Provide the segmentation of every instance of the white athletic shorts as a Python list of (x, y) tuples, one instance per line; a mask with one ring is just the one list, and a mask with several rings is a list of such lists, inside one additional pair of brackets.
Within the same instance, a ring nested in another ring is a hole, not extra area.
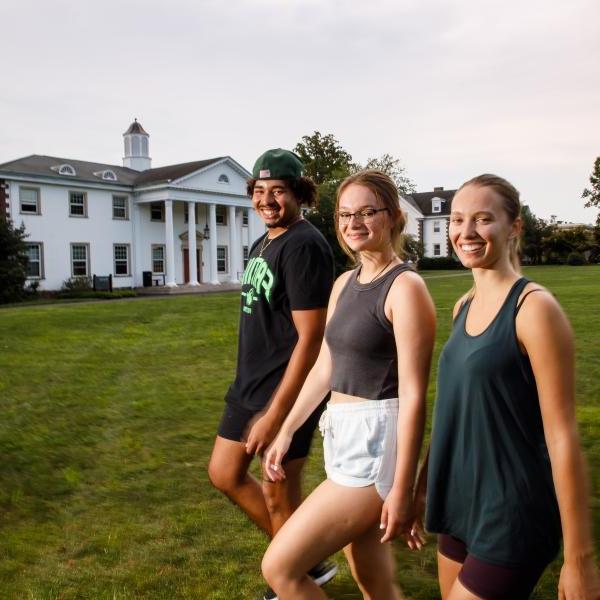
[(328, 478), (338, 484), (350, 487), (365, 487), (374, 484), (381, 498), (385, 499), (393, 484), (396, 462), (398, 398), (381, 400), (371, 400), (352, 403), (329, 403), (320, 420), (319, 427), (323, 436), (325, 467)]

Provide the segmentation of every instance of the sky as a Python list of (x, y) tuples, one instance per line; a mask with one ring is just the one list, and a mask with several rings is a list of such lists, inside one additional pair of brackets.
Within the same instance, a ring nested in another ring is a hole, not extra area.
[(152, 167), (229, 155), (249, 170), (262, 151), (274, 147), (293, 148), (302, 137), (317, 131), (333, 134), (359, 164), (388, 152), (399, 159), (419, 191), (431, 191), (435, 185), (451, 190), (478, 173), (493, 172), (510, 180), (521, 192), (522, 201), (540, 218), (593, 223), (597, 210), (583, 208), (582, 191), (588, 185), (595, 158), (600, 155), (600, 3), (596, 0), (168, 0), (79, 0), (5, 0), (0, 3), (0, 74), (0, 164), (32, 153), (122, 165), (124, 131), (136, 117), (150, 135)]

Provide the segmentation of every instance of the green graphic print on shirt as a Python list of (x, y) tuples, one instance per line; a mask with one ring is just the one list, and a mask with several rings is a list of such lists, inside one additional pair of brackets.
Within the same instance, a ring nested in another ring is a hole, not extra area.
[(261, 257), (252, 257), (248, 263), (243, 275), (242, 286), (251, 286), (246, 291), (242, 291), (241, 295), (244, 299), (242, 310), (251, 315), (253, 303), (259, 300), (261, 292), (269, 304), (271, 300), (271, 293), (275, 282), (275, 278), (266, 261)]

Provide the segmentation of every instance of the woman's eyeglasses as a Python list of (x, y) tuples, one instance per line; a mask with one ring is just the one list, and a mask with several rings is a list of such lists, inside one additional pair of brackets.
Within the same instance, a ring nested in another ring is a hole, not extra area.
[(336, 212), (336, 217), (339, 221), (340, 224), (348, 224), (353, 216), (357, 222), (367, 224), (373, 221), (377, 213), (389, 210), (386, 208), (373, 209), (371, 208), (364, 208), (353, 213), (342, 211)]

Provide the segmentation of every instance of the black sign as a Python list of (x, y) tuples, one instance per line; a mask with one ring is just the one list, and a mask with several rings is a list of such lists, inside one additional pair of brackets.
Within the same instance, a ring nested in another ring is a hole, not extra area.
[(105, 276), (101, 276), (93, 275), (93, 287), (94, 291), (105, 291), (112, 292), (112, 275)]

